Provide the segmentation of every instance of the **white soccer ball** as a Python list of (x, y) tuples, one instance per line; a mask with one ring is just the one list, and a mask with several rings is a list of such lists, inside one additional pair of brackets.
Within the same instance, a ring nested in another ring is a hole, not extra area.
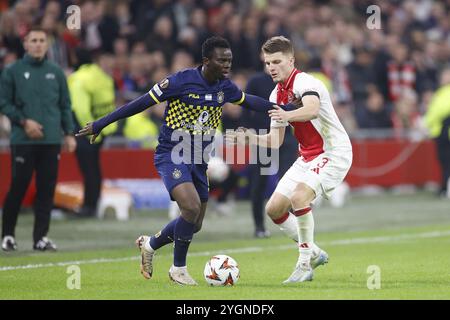
[(213, 181), (218, 183), (222, 182), (228, 177), (230, 168), (229, 167), (224, 161), (221, 157), (213, 157), (209, 160), (208, 165), (207, 173), (209, 178), (209, 179)]
[(204, 271), (204, 277), (207, 283), (212, 286), (223, 286), (232, 285), (236, 284), (240, 277), (240, 273), (239, 268), (237, 263), (234, 259), (229, 256), (225, 255), (215, 255), (206, 263)]

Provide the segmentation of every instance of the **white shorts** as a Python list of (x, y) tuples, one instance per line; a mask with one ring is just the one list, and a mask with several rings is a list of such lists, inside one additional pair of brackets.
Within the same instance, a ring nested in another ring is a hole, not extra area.
[(332, 191), (343, 181), (351, 166), (352, 160), (352, 150), (347, 150), (344, 152), (336, 152), (330, 153), (326, 152), (318, 156), (310, 162), (305, 162), (303, 157), (298, 158), (296, 161), (285, 174), (279, 182), (275, 191), (291, 199), (293, 192), (299, 183), (304, 183), (314, 190), (316, 197), (322, 195), (328, 199)]

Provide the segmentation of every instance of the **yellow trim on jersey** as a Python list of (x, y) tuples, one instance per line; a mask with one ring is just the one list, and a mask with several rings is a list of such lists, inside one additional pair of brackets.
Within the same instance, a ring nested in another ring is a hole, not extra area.
[(232, 103), (235, 104), (239, 105), (244, 101), (245, 97), (245, 93), (243, 92), (242, 91), (242, 96), (240, 100)]
[(155, 96), (151, 90), (148, 92), (150, 95), (154, 100), (157, 104), (161, 103)]

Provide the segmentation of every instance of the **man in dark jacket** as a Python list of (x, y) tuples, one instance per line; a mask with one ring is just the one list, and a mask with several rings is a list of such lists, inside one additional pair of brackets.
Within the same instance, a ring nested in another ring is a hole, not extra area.
[(26, 53), (24, 57), (8, 67), (3, 71), (0, 82), (0, 112), (4, 114), (10, 119), (12, 127), (10, 140), (11, 148), (11, 167), (12, 171), (10, 188), (4, 203), (2, 222), (2, 249), (6, 251), (17, 250), (17, 245), (15, 239), (15, 228), (20, 207), (34, 171), (36, 171), (36, 187), (37, 191), (34, 206), (35, 220), (33, 234), (34, 245), (33, 249), (42, 251), (49, 250), (56, 250), (55, 244), (46, 237), (49, 230), (50, 217), (57, 178), (59, 157), (62, 139), (66, 149), (71, 152), (75, 151), (76, 141), (73, 135), (74, 126), (71, 110), (70, 100), (64, 73), (58, 66), (46, 60), (45, 56), (48, 48), (47, 34), (42, 29), (32, 28), (25, 38), (24, 45)]
[[(271, 234), (266, 230), (264, 218), (264, 206), (265, 192), (270, 176), (261, 174), (261, 168), (267, 168), (271, 165), (262, 164), (259, 158), (257, 163), (249, 165), (250, 169), (250, 195), (252, 206), (252, 213), (255, 229), (254, 237), (259, 238), (267, 238)], [(286, 130), (285, 139), (279, 151), (279, 165), (278, 176), (279, 180), (295, 161), (298, 156), (298, 143), (293, 135), (291, 130)], [(269, 99), (271, 93), (275, 86), (270, 75), (264, 72), (259, 72), (249, 79), (245, 92), (261, 97), (265, 99)], [(270, 125), (270, 119), (267, 114), (254, 112), (250, 110), (244, 109), (242, 125), (248, 128), (252, 128), (256, 130), (265, 130), (269, 131)], [(272, 154), (264, 151), (260, 154)]]

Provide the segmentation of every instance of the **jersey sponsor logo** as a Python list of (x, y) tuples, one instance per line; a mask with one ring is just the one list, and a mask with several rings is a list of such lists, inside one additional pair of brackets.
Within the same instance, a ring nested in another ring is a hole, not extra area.
[(221, 104), (222, 102), (223, 104), (224, 98), (224, 93), (225, 92), (221, 91), (217, 93), (217, 102)]
[(161, 96), (163, 94), (158, 85), (159, 84), (155, 84), (153, 87), (153, 89), (157, 95), (157, 96)]
[(199, 122), (203, 124), (203, 123), (207, 122), (207, 121), (209, 117), (209, 113), (207, 111), (203, 111), (200, 115), (198, 119)]
[(47, 73), (45, 76), (46, 79), (51, 80), (55, 79), (55, 74), (51, 73)]
[(30, 72), (25, 72), (24, 75), (25, 78), (28, 79), (30, 78)]
[(172, 175), (174, 179), (178, 179), (181, 178), (182, 174), (182, 173), (179, 169), (175, 168), (172, 174)]
[(159, 85), (162, 89), (166, 89), (167, 88), (169, 84), (169, 80), (166, 78), (162, 80), (159, 84)]
[(180, 122), (180, 126), (185, 129), (189, 130), (198, 131), (206, 131), (212, 129), (212, 127), (210, 126), (205, 126), (198, 123), (198, 122), (194, 124), (193, 123), (189, 123), (183, 120), (183, 121)]
[(189, 98), (198, 99), (201, 97), (197, 94), (190, 93), (188, 96)]

